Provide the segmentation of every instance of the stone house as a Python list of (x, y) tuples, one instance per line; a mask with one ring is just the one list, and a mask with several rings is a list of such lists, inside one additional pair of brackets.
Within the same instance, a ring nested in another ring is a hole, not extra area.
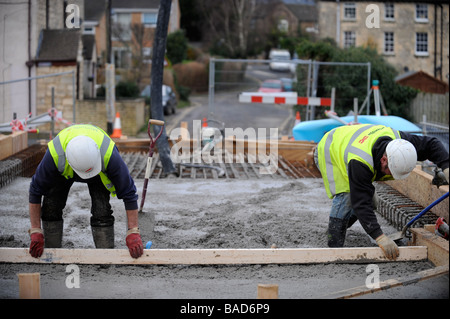
[[(111, 57), (115, 65), (117, 80), (129, 80), (139, 82), (149, 82), (151, 55), (159, 8), (160, 0), (111, 0)], [(104, 72), (103, 67), (107, 60), (107, 21), (106, 17), (107, 7), (106, 1), (90, 1), (85, 3), (85, 11), (86, 19), (83, 25), (83, 33), (94, 35), (98, 60), (97, 62), (100, 68), (98, 71), (98, 83), (104, 83)], [(172, 2), (168, 33), (174, 32), (180, 28), (180, 10), (178, 0), (173, 0)]]
[(312, 3), (298, 3), (279, 1), (269, 1), (266, 3), (261, 3), (257, 10), (252, 22), (251, 26), (256, 30), (259, 35), (263, 34), (267, 35), (271, 33), (275, 30), (286, 33), (287, 35), (292, 36), (308, 35), (313, 38), (315, 38), (318, 32), (318, 17), (317, 6)]
[[(49, 0), (38, 0), (34, 1), (0, 2), (1, 22), (0, 42), (3, 49), (0, 52), (0, 82), (21, 81), (2, 85), (0, 91), (0, 123), (11, 121), (15, 113), (18, 119), (23, 119), (29, 115), (35, 116), (47, 111), (52, 105), (45, 96), (49, 96), (49, 87), (55, 87), (56, 94), (67, 96), (72, 100), (72, 76), (62, 76), (40, 79), (35, 79), (36, 76), (73, 70), (77, 71), (76, 63), (82, 63), (82, 50), (81, 41), (73, 40), (79, 37), (79, 25), (77, 31), (71, 32), (70, 13), (65, 12), (69, 1)], [(78, 21), (83, 21), (84, 0), (71, 0), (70, 4), (78, 8), (77, 14)], [(69, 49), (61, 49), (66, 40), (63, 34), (67, 34), (73, 50), (68, 58)], [(70, 88), (63, 92), (56, 88), (64, 81), (70, 82)], [(53, 46), (58, 47), (54, 55), (50, 52)], [(77, 94), (83, 96), (80, 86), (76, 90)], [(42, 89), (43, 83), (48, 83), (47, 89)], [(56, 37), (60, 41), (64, 41), (59, 43), (55, 42)]]
[(343, 48), (354, 46), (367, 46), (375, 48), (390, 63), (401, 73), (412, 71), (423, 71), (442, 81), (449, 82), (449, 1), (360, 1), (318, 0), (319, 34), (320, 38), (333, 38), (339, 46)]
[[(76, 29), (46, 29), (42, 30), (35, 60), (37, 76), (42, 76), (60, 73), (74, 72), (71, 74), (67, 74), (43, 78), (36, 81), (36, 110), (37, 114), (42, 114), (50, 111), (53, 102), (55, 107), (58, 111), (66, 110), (63, 113), (63, 118), (69, 121), (73, 121), (73, 117), (70, 111), (74, 109), (77, 100), (83, 100), (83, 63), (81, 31)], [(41, 130), (46, 130), (49, 126), (41, 127)], [(63, 126), (58, 125), (58, 128), (63, 128)]]
[(285, 30), (289, 35), (296, 36), (308, 34), (314, 36), (318, 31), (318, 21), (317, 8), (315, 5), (278, 2), (271, 13), (271, 20), (277, 24), (279, 30)]

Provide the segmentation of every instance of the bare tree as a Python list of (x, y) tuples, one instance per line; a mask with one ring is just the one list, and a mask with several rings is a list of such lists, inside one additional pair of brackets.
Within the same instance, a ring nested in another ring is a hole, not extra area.
[(253, 47), (252, 46), (257, 38), (256, 34), (261, 38), (260, 30), (257, 30), (255, 21), (259, 18), (259, 15), (263, 12), (263, 8), (275, 0), (268, 0), (264, 1), (256, 0), (225, 0), (217, 1), (199, 0), (198, 5), (204, 16), (207, 24), (210, 40), (217, 41), (227, 49), (229, 57), (246, 57)]
[(151, 37), (143, 24), (138, 23), (134, 23), (130, 25), (125, 25), (117, 23), (113, 25), (112, 34), (130, 54), (130, 63), (126, 67), (132, 70), (133, 79), (137, 84), (139, 88), (146, 71), (144, 60), (145, 58), (143, 53), (146, 42), (150, 41)]
[(220, 1), (200, 1), (199, 5), (204, 15), (209, 28), (208, 29), (212, 31), (213, 40), (220, 41), (226, 48), (231, 56), (236, 57), (241, 57), (246, 55), (248, 46), (248, 37), (250, 28), (250, 24), (258, 6), (256, 0), (224, 0)]
[(132, 62), (133, 72), (135, 76), (136, 82), (139, 88), (141, 88), (141, 83), (142, 79), (145, 75), (146, 68), (144, 62), (144, 46), (145, 42), (150, 40), (148, 35), (145, 31), (145, 26), (142, 24), (135, 23), (131, 25), (132, 39)]

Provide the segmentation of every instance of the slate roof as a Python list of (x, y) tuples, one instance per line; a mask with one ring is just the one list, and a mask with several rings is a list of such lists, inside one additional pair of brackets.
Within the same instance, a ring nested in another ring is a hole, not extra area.
[(286, 4), (286, 6), (297, 18), (300, 22), (314, 22), (318, 21), (318, 18), (317, 7), (312, 5), (292, 4)]
[(77, 57), (81, 34), (81, 31), (74, 29), (43, 29), (40, 36), (36, 61), (40, 62), (69, 61), (76, 61)]
[(159, 8), (160, 1), (158, 0), (112, 0), (112, 5), (111, 3), (112, 8), (121, 9), (132, 9), (136, 8), (143, 9), (155, 9)]
[(90, 1), (85, 1), (84, 7), (85, 13), (85, 20), (88, 21), (99, 21), (106, 10), (106, 0), (88, 0)]

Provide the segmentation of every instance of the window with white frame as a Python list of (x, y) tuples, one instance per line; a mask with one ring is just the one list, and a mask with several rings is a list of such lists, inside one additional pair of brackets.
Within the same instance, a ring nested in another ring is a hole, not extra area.
[(112, 49), (114, 56), (114, 63), (117, 69), (118, 68), (127, 68), (131, 66), (131, 52), (129, 49), (122, 47), (113, 47)]
[(424, 56), (428, 55), (428, 34), (425, 32), (418, 32), (417, 31), (416, 36), (415, 54)]
[(142, 47), (142, 51), (143, 61), (145, 63), (151, 63), (151, 60), (152, 48), (148, 47), (144, 47), (143, 49)]
[(389, 21), (393, 21), (395, 18), (395, 8), (393, 3), (385, 3), (385, 9), (384, 16), (385, 20)]
[(356, 4), (354, 3), (346, 2), (348, 3), (344, 3), (344, 19), (349, 20), (355, 20), (356, 18)]
[(143, 13), (142, 16), (142, 23), (146, 26), (155, 26), (157, 25), (157, 21), (158, 15), (157, 13)]
[(415, 20), (418, 22), (428, 22), (428, 5), (426, 4), (416, 4), (416, 13)]
[(393, 54), (394, 52), (394, 33), (392, 32), (385, 32), (384, 35), (384, 53), (387, 54)]
[(94, 27), (86, 26), (83, 29), (83, 34), (90, 34), (95, 35), (95, 29)]
[(127, 41), (131, 40), (131, 14), (129, 13), (117, 13), (112, 16), (113, 23), (112, 32), (112, 39), (114, 40), (118, 40)]
[(346, 48), (355, 47), (356, 41), (356, 36), (354, 31), (345, 31), (344, 34), (344, 48)]
[(282, 32), (287, 32), (289, 28), (289, 24), (288, 20), (284, 19), (280, 19), (278, 23), (278, 30)]

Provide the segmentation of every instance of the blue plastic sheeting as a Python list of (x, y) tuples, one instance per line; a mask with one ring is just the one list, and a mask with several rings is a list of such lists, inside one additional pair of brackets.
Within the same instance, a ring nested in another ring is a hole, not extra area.
[[(334, 119), (322, 119), (320, 120), (315, 120), (298, 123), (293, 129), (293, 134), (294, 140), (301, 141), (310, 141), (318, 143), (323, 136), (329, 131), (344, 124)], [(384, 125), (400, 131), (414, 133), (418, 133), (422, 132), (422, 129), (416, 125), (403, 118), (395, 116), (358, 115), (357, 119), (359, 124), (369, 124)], [(354, 115), (339, 118), (345, 122), (350, 123), (354, 122)]]

